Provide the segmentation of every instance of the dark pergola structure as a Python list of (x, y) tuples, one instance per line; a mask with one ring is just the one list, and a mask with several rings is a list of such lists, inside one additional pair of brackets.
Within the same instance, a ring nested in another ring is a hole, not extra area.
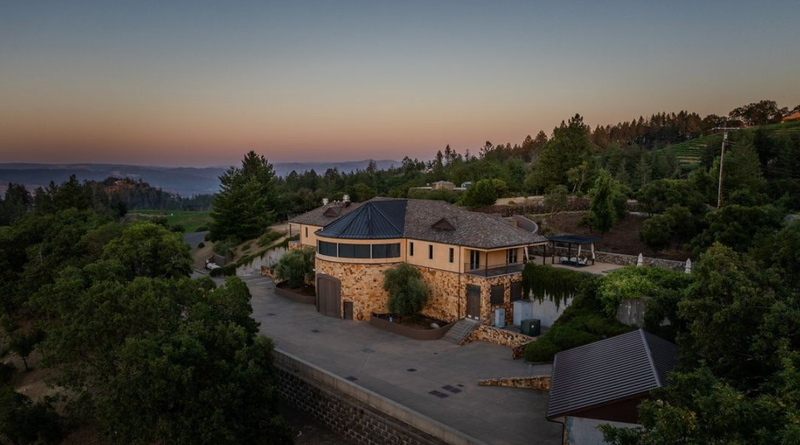
[(603, 241), (603, 239), (598, 237), (591, 237), (575, 235), (560, 235), (547, 237), (548, 242), (550, 242), (552, 246), (552, 264), (555, 264), (556, 248), (559, 243), (562, 247), (566, 244), (568, 249), (567, 264), (578, 265), (577, 263), (572, 261), (572, 246), (577, 245), (577, 252), (576, 256), (579, 256), (583, 245), (590, 245), (592, 266), (595, 264), (595, 257), (594, 244)]

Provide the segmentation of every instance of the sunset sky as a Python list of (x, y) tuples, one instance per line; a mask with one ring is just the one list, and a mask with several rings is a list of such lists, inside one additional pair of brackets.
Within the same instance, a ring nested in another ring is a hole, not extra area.
[(448, 143), (461, 152), (481, 146), (484, 141), (520, 143), (526, 135), (551, 128), (574, 113), (581, 113), (589, 124), (608, 124), (660, 111), (688, 110), (723, 115), (736, 106), (767, 98), (790, 108), (800, 104), (800, 3), (796, 0), (762, 2), (750, 1), (518, 1), (318, 1), (88, 1), (0, 0), (0, 162), (89, 162), (200, 166), (232, 164), (251, 148), (275, 161), (319, 161), (414, 157), (429, 158)]

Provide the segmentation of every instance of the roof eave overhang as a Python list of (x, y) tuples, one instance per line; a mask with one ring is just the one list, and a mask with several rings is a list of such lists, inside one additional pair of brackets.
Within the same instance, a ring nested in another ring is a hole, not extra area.
[(639, 398), (643, 398), (649, 396), (652, 390), (657, 388), (655, 387), (652, 389), (619, 398), (604, 402), (590, 405), (576, 409), (553, 413), (547, 413), (546, 420), (553, 421), (558, 418), (570, 416), (579, 417), (581, 413), (611, 405)]

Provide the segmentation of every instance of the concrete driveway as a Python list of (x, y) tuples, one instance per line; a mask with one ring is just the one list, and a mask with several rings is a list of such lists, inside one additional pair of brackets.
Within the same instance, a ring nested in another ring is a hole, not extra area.
[(335, 319), (318, 314), (313, 306), (293, 302), (273, 294), (274, 285), (270, 279), (259, 277), (244, 277), (253, 295), (254, 318), (261, 323), (261, 333), (273, 339), (277, 347), (474, 437), (491, 444), (559, 444), (561, 436), (561, 425), (545, 421), (548, 394), (534, 390), (477, 386), (477, 380), (484, 378), (510, 377), (546, 372), (548, 369), (535, 369), (521, 361), (510, 360), (510, 348), (481, 342), (459, 346), (443, 341), (416, 341), (371, 327), (368, 323)]

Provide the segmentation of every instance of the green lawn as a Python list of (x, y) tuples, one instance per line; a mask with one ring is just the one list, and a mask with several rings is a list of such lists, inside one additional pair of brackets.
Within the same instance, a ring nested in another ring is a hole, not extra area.
[(180, 211), (145, 210), (135, 210), (130, 212), (134, 214), (138, 213), (140, 214), (166, 216), (169, 226), (176, 225), (182, 225), (187, 233), (195, 232), (199, 227), (204, 226), (208, 227), (211, 221), (210, 212)]

